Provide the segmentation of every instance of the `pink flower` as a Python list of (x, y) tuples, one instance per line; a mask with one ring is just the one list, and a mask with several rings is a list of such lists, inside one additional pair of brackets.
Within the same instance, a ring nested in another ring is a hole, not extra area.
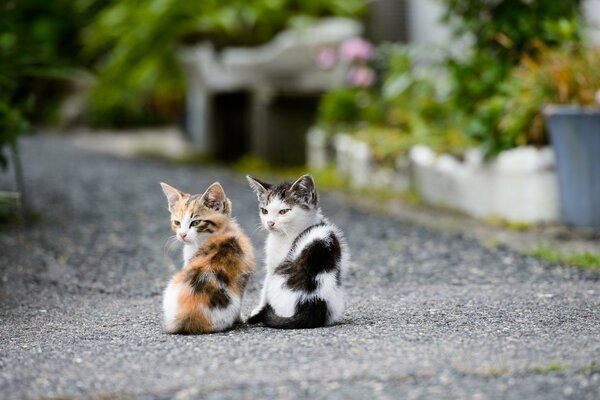
[(368, 87), (372, 86), (375, 81), (375, 72), (371, 68), (363, 66), (351, 68), (348, 72), (347, 78), (350, 83), (355, 86), (362, 87)]
[(318, 51), (315, 57), (315, 59), (319, 67), (325, 70), (328, 70), (334, 67), (337, 61), (337, 55), (335, 49), (329, 48), (323, 48)]
[(340, 47), (340, 58), (347, 60), (368, 60), (372, 57), (373, 53), (373, 47), (370, 43), (365, 40), (361, 38), (352, 38), (344, 41)]

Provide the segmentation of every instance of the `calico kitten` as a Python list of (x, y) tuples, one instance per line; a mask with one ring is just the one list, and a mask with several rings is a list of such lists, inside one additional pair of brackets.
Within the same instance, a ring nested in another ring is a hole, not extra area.
[(253, 249), (250, 241), (231, 216), (231, 204), (219, 182), (212, 184), (203, 195), (191, 195), (180, 191), (164, 183), (160, 183), (168, 201), (168, 208), (171, 213), (171, 227), (177, 238), (184, 246), (184, 266), (171, 280), (164, 292), (163, 305), (165, 329), (169, 333), (204, 333), (222, 331), (227, 329), (240, 320), (241, 301), (247, 281), (254, 267)]
[(344, 310), (343, 292), (341, 286), (341, 273), (349, 261), (349, 252), (341, 231), (324, 217), (318, 205), (318, 197), (314, 181), (310, 175), (304, 175), (293, 183), (268, 184), (250, 176), (246, 177), (258, 197), (261, 222), (269, 233), (266, 243), (266, 275), (259, 304), (247, 322), (252, 324), (261, 322), (270, 327), (291, 329), (302, 328), (313, 328), (328, 325), (339, 321)]

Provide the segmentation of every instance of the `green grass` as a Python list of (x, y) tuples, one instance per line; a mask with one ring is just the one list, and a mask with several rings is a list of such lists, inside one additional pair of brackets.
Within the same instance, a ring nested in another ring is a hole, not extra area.
[(600, 368), (597, 363), (593, 362), (585, 367), (575, 369), (567, 365), (556, 362), (553, 362), (546, 365), (537, 365), (520, 372), (518, 371), (512, 371), (503, 366), (492, 366), (481, 371), (480, 375), (487, 378), (494, 378), (524, 373), (527, 374), (534, 374), (539, 375), (566, 372), (573, 372), (579, 374), (590, 375), (600, 373)]
[(204, 166), (214, 164), (217, 162), (211, 157), (206, 155), (206, 154), (194, 151), (188, 151), (176, 156), (167, 155), (159, 150), (150, 148), (144, 148), (146, 149), (141, 149), (136, 152), (136, 156), (143, 158), (157, 161), (175, 164), (191, 166)]
[(556, 363), (551, 363), (545, 366), (536, 366), (534, 367), (529, 371), (535, 374), (544, 374), (558, 372), (562, 372), (568, 369), (567, 368), (567, 367), (563, 365)]
[(388, 241), (388, 247), (391, 251), (398, 252), (402, 251), (402, 245), (399, 243), (394, 241), (390, 241), (389, 243)]
[(0, 191), (0, 226), (6, 226), (16, 224), (20, 222), (24, 216), (21, 204), (21, 197), (20, 193), (16, 192), (10, 192)]
[(510, 230), (517, 231), (525, 231), (529, 230), (534, 226), (530, 223), (521, 221), (509, 221), (497, 216), (489, 216), (483, 220), (488, 224), (494, 227), (498, 227)]
[(597, 254), (589, 252), (579, 252), (568, 253), (542, 246), (536, 248), (526, 252), (526, 254), (537, 257), (543, 260), (550, 262), (563, 264), (585, 268), (600, 268), (600, 254)]
[(577, 373), (588, 375), (594, 374), (600, 372), (600, 368), (598, 364), (594, 362), (591, 363), (591, 364), (585, 367), (581, 368), (577, 370)]
[(21, 197), (20, 193), (16, 192), (12, 192), (0, 191), (0, 206), (12, 206), (19, 207), (21, 202)]
[(44, 215), (40, 213), (32, 211), (22, 207), (21, 200), (21, 196), (17, 193), (0, 192), (0, 229), (9, 228), (25, 223), (25, 222), (30, 223), (39, 221), (43, 219)]

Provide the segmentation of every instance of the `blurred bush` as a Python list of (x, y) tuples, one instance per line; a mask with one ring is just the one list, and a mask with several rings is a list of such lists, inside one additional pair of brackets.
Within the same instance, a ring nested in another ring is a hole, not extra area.
[(353, 134), (359, 139), (369, 144), (377, 161), (386, 164), (393, 164), (397, 156), (408, 152), (412, 146), (419, 143), (426, 144), (436, 150), (459, 154), (469, 145), (467, 137), (457, 128), (464, 123), (453, 108), (448, 96), (447, 73), (443, 57), (432, 55), (430, 50), (401, 45), (383, 44), (376, 49), (370, 62), (370, 66), (376, 73), (376, 78), (371, 87), (350, 87), (345, 85), (328, 92), (322, 100), (319, 112), (319, 124), (331, 133), (342, 130)]
[[(568, 56), (576, 58), (571, 70), (563, 72), (574, 77), (586, 66), (593, 66), (580, 52), (558, 50), (554, 54), (552, 49), (575, 48), (581, 45), (583, 33), (580, 11), (581, 1), (558, 2), (553, 0), (496, 0), (490, 1), (468, 0), (440, 0), (445, 7), (444, 21), (453, 27), (459, 49), (465, 42), (471, 45), (458, 56), (446, 55), (435, 55), (435, 51), (407, 46), (382, 45), (376, 51), (372, 63), (378, 79), (372, 88), (338, 88), (327, 94), (321, 103), (319, 123), (335, 131), (335, 126), (351, 127), (370, 143), (386, 143), (384, 151), (406, 152), (414, 143), (425, 143), (436, 150), (459, 154), (468, 146), (479, 145), (487, 157), (493, 157), (501, 151), (525, 144), (543, 145), (547, 142), (540, 110), (544, 103), (554, 101), (553, 90), (549, 88), (550, 82), (558, 83), (562, 79), (542, 72), (548, 68), (563, 69), (568, 66)], [(557, 66), (559, 55), (564, 63), (561, 67)]]
[(0, 3), (0, 165), (6, 166), (5, 146), (14, 144), (18, 135), (26, 130), (30, 122), (46, 122), (54, 118), (57, 105), (66, 88), (65, 80), (72, 76), (74, 67), (78, 65), (77, 58), (80, 48), (78, 37), (79, 30), (88, 23), (94, 12), (94, 1), (72, 0), (11, 0)]
[(530, 141), (515, 142), (514, 137), (499, 129), (499, 121), (503, 116), (508, 98), (501, 93), (508, 93), (515, 84), (507, 81), (522, 58), (527, 57), (533, 60), (537, 59), (541, 48), (550, 48), (559, 47), (567, 43), (579, 42), (582, 37), (583, 28), (581, 14), (582, 0), (575, 0), (562, 2), (553, 0), (498, 0), (490, 1), (468, 0), (441, 0), (446, 9), (444, 20), (452, 27), (457, 40), (461, 38), (473, 43), (471, 50), (467, 56), (450, 58), (447, 63), (450, 76), (451, 96), (457, 111), (469, 116), (470, 122), (465, 131), (474, 140), (480, 144), (486, 156), (490, 157), (517, 144), (544, 144), (542, 135)]
[(309, 18), (335, 15), (356, 16), (364, 11), (366, 0), (197, 0), (125, 0), (114, 2), (102, 10), (94, 21), (84, 32), (86, 59), (93, 60), (97, 72), (98, 80), (90, 95), (88, 107), (88, 121), (98, 125), (121, 125), (157, 122), (174, 117), (183, 98), (183, 83), (175, 57), (177, 49), (183, 45), (208, 40), (218, 48), (229, 46), (250, 46), (265, 43), (291, 24), (301, 24)]
[(600, 101), (600, 64), (600, 50), (579, 45), (551, 49), (544, 47), (535, 59), (524, 55), (519, 67), (514, 72), (509, 85), (505, 87), (497, 97), (504, 103), (504, 109), (500, 114), (497, 124), (497, 128), (504, 140), (506, 147), (513, 147), (520, 144), (544, 144), (548, 142), (542, 112), (542, 108), (547, 104), (570, 104), (584, 106), (598, 106)]

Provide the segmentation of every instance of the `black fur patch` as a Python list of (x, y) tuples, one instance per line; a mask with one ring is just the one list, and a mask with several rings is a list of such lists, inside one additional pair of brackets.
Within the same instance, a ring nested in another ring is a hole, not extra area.
[(218, 273), (214, 277), (212, 274), (204, 273), (198, 270), (191, 270), (186, 275), (185, 280), (196, 293), (206, 293), (210, 298), (209, 306), (213, 308), (224, 308), (228, 306), (230, 302), (229, 296), (226, 290), (220, 283), (221, 280)]
[(192, 288), (196, 293), (203, 293), (210, 289), (211, 284), (210, 281), (211, 277), (204, 273), (198, 270), (194, 269), (189, 271), (188, 271), (186, 275), (185, 280)]
[(243, 252), (236, 238), (235, 237), (231, 237), (219, 243), (217, 251), (213, 256), (211, 260), (214, 264), (222, 265), (227, 267), (234, 266), (238, 259), (239, 259), (243, 256)]
[(225, 308), (229, 305), (230, 301), (229, 295), (227, 293), (223, 288), (220, 288), (215, 291), (212, 291), (212, 293), (210, 293), (211, 299), (209, 305), (212, 308)]
[(227, 286), (229, 285), (230, 281), (230, 280), (229, 276), (222, 271), (218, 271), (214, 273), (217, 279), (222, 285)]
[(293, 260), (286, 260), (279, 265), (275, 270), (276, 274), (283, 275), (287, 277), (286, 285), (292, 290), (296, 291), (313, 292), (319, 287), (316, 278), (319, 273), (325, 272), (336, 271), (336, 276), (339, 270), (339, 263), (341, 256), (341, 249), (339, 241), (333, 233), (330, 233), (327, 240), (316, 240), (305, 247), (297, 258)]
[(310, 329), (324, 326), (327, 321), (328, 312), (327, 303), (321, 299), (315, 299), (304, 302), (297, 305), (295, 313), (292, 317), (287, 318), (278, 316), (274, 311), (272, 307), (268, 304), (260, 312), (261, 317), (259, 322), (263, 322), (266, 326), (279, 329)]
[(298, 206), (304, 209), (310, 209), (310, 206), (317, 206), (318, 202), (318, 197), (316, 191), (307, 192), (299, 189), (291, 191), (292, 183), (288, 182), (283, 182), (271, 186), (266, 192), (261, 195), (261, 202), (264, 206), (268, 204), (273, 200), (277, 198), (281, 199), (291, 206)]
[(257, 314), (251, 317), (247, 320), (247, 324), (255, 324), (263, 322), (266, 314), (267, 312), (267, 307), (272, 308), (268, 305), (264, 307), (257, 313)]
[(210, 227), (212, 226), (216, 226), (216, 225), (213, 221), (207, 220), (201, 220), (200, 224), (196, 227), (196, 231), (200, 233), (201, 232), (205, 232), (214, 233), (215, 230)]

